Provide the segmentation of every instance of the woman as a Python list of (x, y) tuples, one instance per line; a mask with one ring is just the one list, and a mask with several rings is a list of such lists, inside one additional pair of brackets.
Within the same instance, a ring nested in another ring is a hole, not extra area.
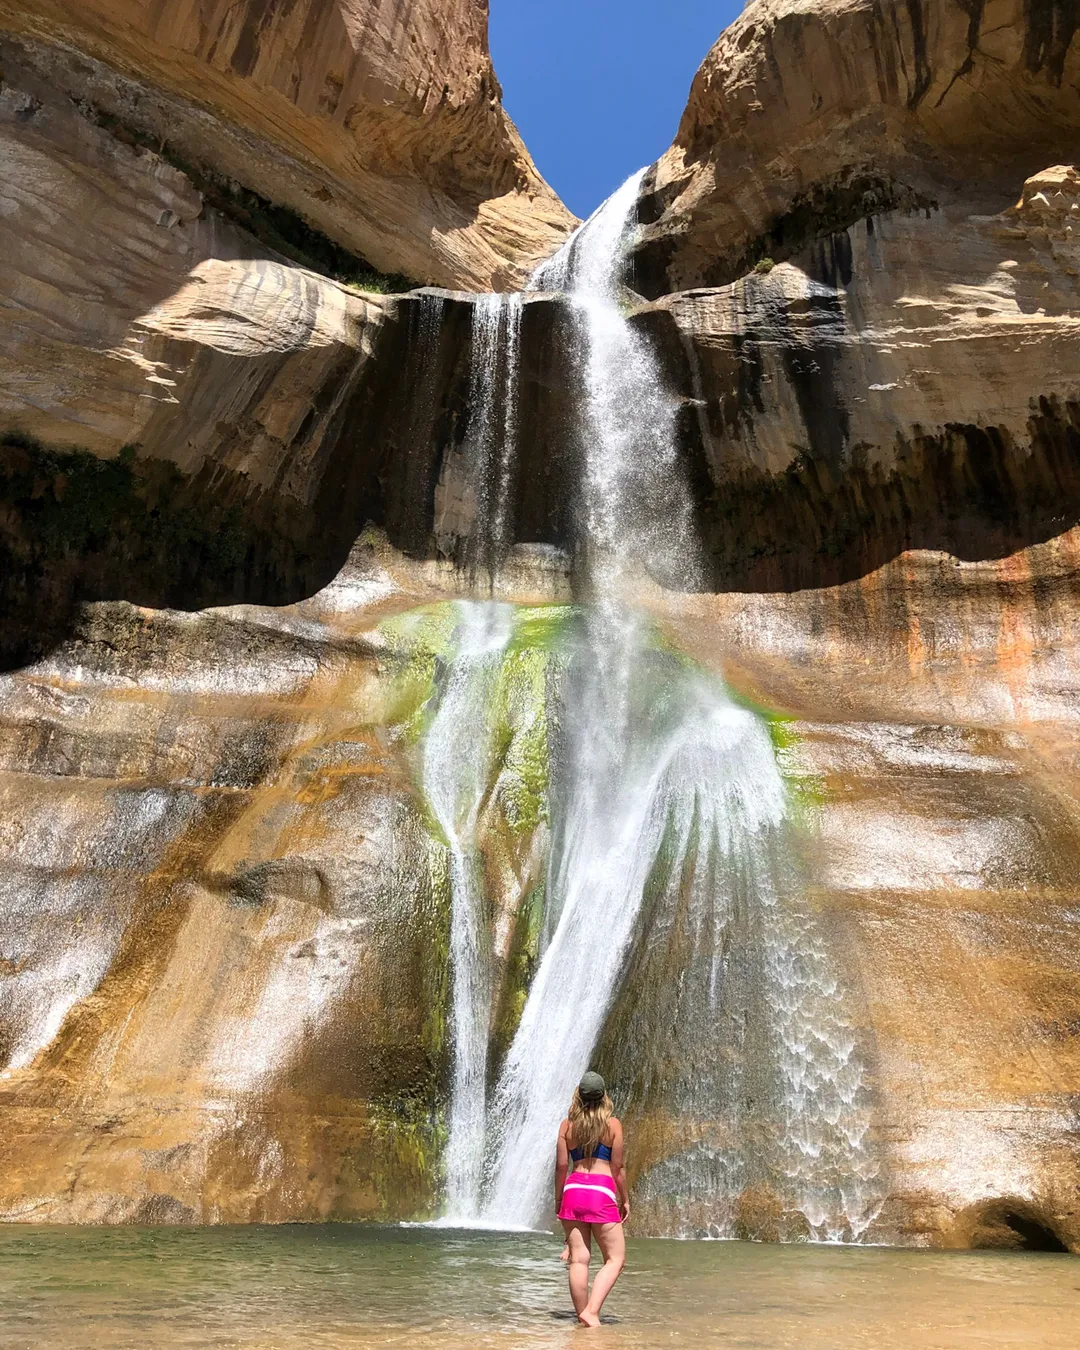
[[(561, 1259), (568, 1261), (569, 1290), (579, 1322), (589, 1326), (600, 1326), (600, 1311), (625, 1264), (625, 1243), (622, 1225), (629, 1219), (630, 1211), (626, 1182), (622, 1125), (613, 1115), (613, 1106), (601, 1075), (586, 1072), (574, 1094), (568, 1118), (561, 1123), (558, 1137), (555, 1188), (556, 1207), (567, 1238)], [(593, 1235), (605, 1260), (589, 1293), (589, 1268)], [(567, 1175), (571, 1160), (575, 1171)]]

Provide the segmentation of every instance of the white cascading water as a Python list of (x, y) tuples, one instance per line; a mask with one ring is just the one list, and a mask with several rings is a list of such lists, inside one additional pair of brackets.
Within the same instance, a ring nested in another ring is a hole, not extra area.
[[(445, 1163), (447, 1179), (445, 1218), (448, 1223), (467, 1223), (478, 1218), (486, 1118), (487, 1062), (491, 1009), (490, 957), (476, 831), (487, 788), (491, 755), (490, 702), (512, 627), (514, 607), (496, 603), (458, 602), (454, 653), (448, 662), (438, 705), (424, 740), (422, 774), (425, 796), (449, 846), (451, 898), (451, 1038), (453, 1070)], [(465, 560), (474, 578), (479, 570), (494, 574), (506, 545), (509, 502), (516, 449), (522, 295), (479, 295), (473, 308), (468, 472), (475, 494), (475, 525)]]
[(475, 521), (468, 548), (468, 565), (474, 577), (481, 569), (493, 577), (509, 544), (509, 513), (518, 435), (517, 419), (520, 375), (520, 340), (523, 305), (522, 294), (477, 296), (473, 312), (469, 434), (469, 477), (475, 492)]
[(661, 705), (646, 706), (654, 692), (643, 687), (652, 635), (647, 621), (621, 604), (624, 589), (640, 571), (670, 577), (674, 562), (689, 585), (699, 573), (690, 494), (679, 460), (675, 400), (664, 390), (648, 341), (627, 324), (620, 302), (625, 239), (634, 219), (642, 174), (633, 176), (534, 278), (533, 288), (567, 290), (575, 312), (584, 395), (578, 567), (587, 606), (563, 697), (564, 773), (555, 787), (555, 831), (549, 874), (547, 924), (550, 937), (495, 1093), (492, 1115), (499, 1160), (483, 1211), (488, 1222), (534, 1223), (544, 1210), (549, 1170), (536, 1164), (547, 1155), (579, 1074), (587, 1067), (615, 995), (661, 844), (674, 827), (684, 850), (698, 810), (708, 810), (721, 848), (730, 850), (737, 837), (781, 825), (786, 799), (767, 735), (753, 717), (732, 705), (712, 683), (674, 678)]
[(490, 994), (490, 967), (482, 875), (476, 833), (489, 782), (491, 748), (489, 707), (512, 628), (514, 611), (511, 605), (462, 602), (456, 604), (455, 652), (446, 667), (441, 696), (424, 740), (422, 773), (425, 794), (449, 847), (452, 907), (450, 936), (452, 977), (450, 1030), (453, 1056), (453, 1086), (446, 1153), (448, 1215), (463, 1221), (477, 1216), (485, 1133)]
[[(663, 849), (674, 850), (673, 867), (683, 872), (690, 851), (716, 850), (722, 863), (734, 865), (749, 842), (781, 827), (787, 802), (767, 732), (752, 715), (736, 707), (705, 677), (669, 670), (669, 688), (649, 707), (658, 691), (649, 671), (644, 627), (635, 635), (630, 618), (614, 654), (589, 650), (598, 633), (587, 632), (578, 660), (570, 737), (575, 741), (551, 865), (550, 896), (557, 917), (496, 1090), (492, 1112), (498, 1162), (483, 1212), (486, 1220), (514, 1225), (536, 1223), (549, 1203), (551, 1145), (575, 1085), (588, 1064), (621, 981), (653, 873)], [(712, 903), (715, 894), (703, 888), (702, 901)], [(608, 683), (619, 664), (618, 685)]]
[[(868, 1119), (863, 1071), (820, 943), (808, 918), (779, 892), (788, 798), (765, 724), (732, 701), (721, 683), (661, 649), (651, 622), (625, 604), (642, 576), (688, 590), (702, 579), (691, 493), (680, 459), (676, 401), (664, 388), (654, 351), (624, 317), (621, 281), (642, 175), (630, 179), (534, 277), (530, 289), (566, 292), (575, 318), (574, 365), (581, 383), (581, 479), (577, 500), (575, 583), (583, 601), (554, 710), (560, 738), (550, 795), (551, 837), (542, 956), (486, 1115), (476, 1065), (490, 1018), (490, 984), (472, 965), (480, 953), (480, 936), (471, 929), (454, 937), (454, 1018), (475, 1048), (466, 1050), (456, 1032), (448, 1174), (448, 1215), (511, 1227), (534, 1225), (548, 1209), (553, 1141), (574, 1087), (602, 1038), (617, 995), (627, 994), (633, 1034), (656, 1040), (656, 991), (633, 989), (633, 969), (655, 948), (687, 953), (674, 979), (660, 977), (677, 1033), (678, 1082), (652, 1086), (685, 1131), (685, 1140), (639, 1187), (719, 1211), (748, 1185), (766, 1181), (787, 1209), (800, 1211), (814, 1237), (858, 1237), (877, 1204), (876, 1163), (864, 1146)], [(518, 330), (490, 298), (474, 326), (474, 414), (486, 480), (505, 487), (477, 491), (500, 545), (508, 535), (505, 507), (514, 445), (494, 452), (490, 390), (505, 384), (509, 419), (518, 387), (501, 363)], [(465, 645), (459, 709), (444, 694), (435, 723), (482, 707), (482, 682)], [(432, 747), (433, 726), (424, 765), (459, 758), (439, 816), (460, 808), (464, 747)], [(454, 923), (479, 911), (475, 894), (462, 904), (474, 874), (454, 880)], [(477, 715), (465, 728), (439, 734), (477, 737), (483, 718)], [(745, 1100), (758, 1102), (753, 1122), (740, 1115)], [(486, 750), (470, 746), (471, 764), (485, 762)], [(726, 1220), (703, 1230), (728, 1236)]]
[(621, 587), (635, 574), (644, 572), (691, 590), (700, 579), (700, 557), (694, 526), (692, 499), (680, 459), (676, 422), (679, 404), (660, 380), (655, 354), (647, 339), (629, 324), (624, 314), (622, 281), (627, 233), (634, 223), (644, 169), (630, 178), (531, 279), (530, 290), (566, 292), (574, 309), (577, 340), (576, 362), (583, 382), (582, 479), (578, 496), (579, 583), (589, 599), (604, 607), (618, 600)]

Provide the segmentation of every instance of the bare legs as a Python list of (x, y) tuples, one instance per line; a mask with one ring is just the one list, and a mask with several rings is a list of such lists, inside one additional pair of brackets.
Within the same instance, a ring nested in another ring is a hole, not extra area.
[[(591, 1225), (563, 1221), (569, 1252), (568, 1278), (571, 1296), (579, 1321), (588, 1326), (599, 1326), (602, 1306), (622, 1271), (625, 1263), (625, 1240), (622, 1225), (617, 1223)], [(593, 1282), (591, 1295), (589, 1289), (589, 1266), (591, 1254), (591, 1236), (595, 1234), (604, 1262)]]
[(579, 1314), (579, 1320), (588, 1326), (599, 1326), (602, 1306), (622, 1271), (625, 1263), (625, 1239), (621, 1222), (591, 1226), (604, 1259), (604, 1263), (594, 1280), (587, 1306)]
[(563, 1221), (569, 1254), (568, 1273), (569, 1288), (575, 1311), (580, 1320), (589, 1300), (589, 1266), (591, 1254), (591, 1225), (571, 1222)]

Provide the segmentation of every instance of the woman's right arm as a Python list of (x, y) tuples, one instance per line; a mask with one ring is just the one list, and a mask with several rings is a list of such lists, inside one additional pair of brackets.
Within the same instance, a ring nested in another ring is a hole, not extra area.
[(557, 1145), (557, 1153), (555, 1173), (555, 1204), (556, 1214), (561, 1210), (564, 1187), (567, 1175), (569, 1162), (568, 1146), (566, 1140), (566, 1127), (568, 1122), (564, 1121), (560, 1127)]
[(611, 1122), (612, 1134), (612, 1155), (611, 1162), (613, 1176), (616, 1182), (620, 1210), (623, 1223), (628, 1222), (630, 1215), (630, 1208), (625, 1163), (625, 1153), (623, 1129), (620, 1121), (614, 1118)]

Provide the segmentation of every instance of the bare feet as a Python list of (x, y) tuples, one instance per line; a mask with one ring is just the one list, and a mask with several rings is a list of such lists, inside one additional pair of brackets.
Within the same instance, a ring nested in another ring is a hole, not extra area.
[(581, 1324), (591, 1327), (599, 1327), (601, 1323), (599, 1316), (586, 1307), (578, 1315), (578, 1319)]

